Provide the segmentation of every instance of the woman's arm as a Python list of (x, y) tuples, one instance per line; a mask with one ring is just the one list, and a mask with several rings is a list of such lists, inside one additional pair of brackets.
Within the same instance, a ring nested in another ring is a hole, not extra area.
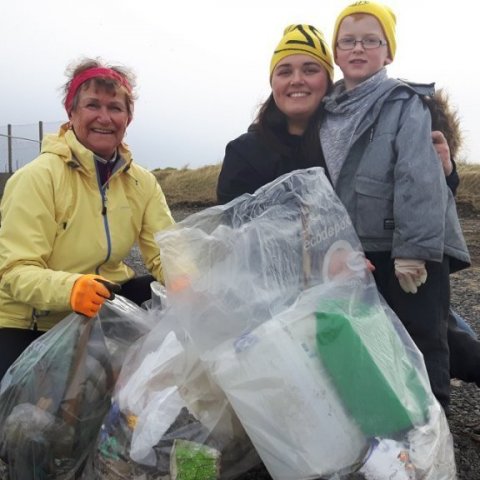
[(60, 311), (70, 309), (70, 294), (73, 285), (80, 275), (62, 271), (56, 271), (49, 268), (48, 262), (54, 248), (58, 225), (55, 218), (55, 201), (53, 187), (48, 176), (43, 172), (39, 173), (33, 168), (26, 168), (13, 176), (7, 183), (1, 205), (0, 252), (0, 288), (15, 300), (39, 310), (53, 310)]
[(455, 197), (456, 192), (460, 182), (456, 167), (455, 161), (451, 158), (449, 145), (445, 137), (441, 131), (435, 130), (437, 131), (432, 131), (432, 139), (434, 147), (441, 162), (446, 179), (447, 185)]
[[(270, 179), (265, 178), (261, 172), (262, 166), (265, 166), (265, 161), (271, 161), (270, 157), (266, 158), (261, 158), (260, 150), (255, 139), (250, 136), (253, 134), (247, 134), (228, 143), (226, 147), (225, 156), (222, 165), (217, 184), (217, 200), (218, 204), (225, 204), (245, 193), (253, 193), (259, 188), (274, 178)], [(254, 165), (256, 161), (258, 164), (256, 169)]]

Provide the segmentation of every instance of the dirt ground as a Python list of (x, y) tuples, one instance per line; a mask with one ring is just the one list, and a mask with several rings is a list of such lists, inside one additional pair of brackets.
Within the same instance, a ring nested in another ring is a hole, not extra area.
[[(480, 425), (480, 389), (473, 384), (467, 384), (457, 381), (452, 381), (452, 395), (451, 414), (449, 422), (454, 441), (458, 473), (458, 478), (462, 480), (473, 480), (480, 479), (480, 435), (476, 434), (474, 427)], [(463, 316), (476, 332), (480, 335), (480, 213), (467, 206), (459, 205), (458, 209), (464, 234), (472, 260), (472, 268), (453, 274), (451, 278), (451, 302), (456, 311)]]
[(463, 231), (470, 253), (472, 259), (472, 263), (474, 268), (480, 267), (480, 211), (476, 211), (470, 205), (459, 204), (457, 208), (462, 226)]
[[(475, 427), (480, 426), (480, 389), (473, 384), (469, 384), (456, 380), (452, 380), (451, 407), (451, 414), (448, 420), (453, 437), (458, 476), (458, 480), (480, 480), (480, 430), (477, 435)], [(472, 267), (451, 275), (451, 302), (456, 311), (463, 316), (480, 336), (480, 213), (467, 205), (458, 204), (458, 210), (462, 227), (472, 260)], [(262, 465), (242, 476), (240, 480), (269, 480), (271, 477)], [(198, 208), (178, 208), (171, 210), (177, 222), (200, 209)]]

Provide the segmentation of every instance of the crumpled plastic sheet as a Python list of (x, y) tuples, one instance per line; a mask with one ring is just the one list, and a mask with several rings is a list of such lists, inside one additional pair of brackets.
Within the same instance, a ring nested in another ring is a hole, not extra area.
[[(198, 473), (208, 460), (212, 463), (207, 470), (218, 472), (214, 478), (234, 479), (261, 462), (256, 451), (222, 390), (218, 387), (201, 361), (188, 336), (179, 323), (174, 311), (168, 307), (168, 298), (157, 285), (153, 290), (150, 314), (157, 315), (157, 326), (131, 348), (123, 366), (115, 391), (113, 404), (104, 422), (98, 438), (94, 454), (87, 468), (88, 479), (99, 478), (123, 471), (123, 478), (178, 478), (189, 478), (186, 472), (197, 471), (198, 478), (213, 478)], [(192, 457), (189, 463), (181, 460), (179, 451)], [(159, 294), (162, 298), (161, 303), (155, 299)]]
[(379, 295), (372, 275), (368, 272), (360, 243), (345, 209), (333, 191), (321, 168), (291, 172), (251, 194), (244, 195), (226, 205), (213, 207), (191, 216), (157, 236), (166, 278), (170, 314), (185, 329), (212, 378), (224, 392), (272, 477), (278, 479), (347, 478), (353, 471), (369, 480), (408, 479), (453, 480), (456, 476), (452, 438), (443, 411), (431, 391), (422, 356), (395, 315)]
[(114, 300), (106, 302), (97, 316), (92, 319), (76, 314), (71, 314), (39, 338), (28, 347), (5, 374), (0, 385), (0, 457), (8, 467), (8, 480), (42, 479), (69, 479), (81, 470), (82, 464), (95, 442), (104, 417), (110, 408), (112, 392), (127, 350), (137, 340), (152, 328), (154, 319), (148, 313), (126, 299), (117, 295)]

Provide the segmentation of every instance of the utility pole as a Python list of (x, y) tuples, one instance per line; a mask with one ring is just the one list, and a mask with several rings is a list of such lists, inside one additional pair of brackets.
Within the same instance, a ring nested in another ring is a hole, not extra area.
[(12, 173), (13, 172), (12, 163), (12, 125), (8, 123), (7, 128), (7, 135), (8, 155), (8, 173)]
[(39, 121), (39, 152), (41, 152), (41, 145), (43, 138), (43, 121)]

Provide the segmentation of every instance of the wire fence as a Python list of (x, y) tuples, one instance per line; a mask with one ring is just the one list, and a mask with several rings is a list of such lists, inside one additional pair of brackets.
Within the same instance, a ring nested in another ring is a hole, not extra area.
[(59, 121), (45, 122), (41, 121), (36, 124), (31, 124), (13, 125), (11, 124), (0, 126), (0, 172), (8, 173), (12, 173), (28, 163), (36, 157), (40, 151), (41, 140), (45, 134), (56, 132), (63, 122)]

